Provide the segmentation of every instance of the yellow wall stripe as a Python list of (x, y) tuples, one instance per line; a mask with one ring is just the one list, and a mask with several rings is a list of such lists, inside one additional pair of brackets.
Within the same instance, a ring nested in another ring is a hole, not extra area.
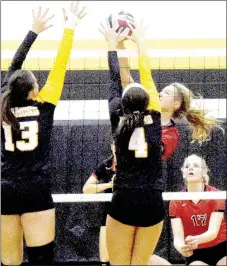
[[(151, 40), (151, 39), (147, 41), (147, 45), (148, 49), (226, 49), (226, 39), (157, 39)], [(107, 49), (107, 44), (105, 40), (75, 40), (73, 44), (73, 50), (102, 50)], [(36, 40), (32, 47), (33, 50), (56, 50), (59, 46), (60, 40)], [(1, 40), (1, 50), (16, 50), (19, 46), (23, 40)], [(126, 48), (131, 49), (135, 49), (136, 45), (130, 41), (126, 41)]]
[[(150, 60), (151, 68), (154, 69), (226, 69), (226, 57), (193, 57), (189, 58), (183, 57), (168, 58), (168, 57), (159, 58), (155, 58), (151, 57)], [(108, 70), (108, 63), (107, 58), (71, 58), (67, 66), (67, 69), (74, 70)], [(29, 70), (50, 70), (53, 66), (54, 62), (54, 58), (29, 58), (24, 62), (23, 68)], [(1, 68), (3, 71), (8, 69), (10, 65), (12, 59), (1, 59)], [(131, 69), (138, 69), (138, 59), (133, 57), (130, 61), (130, 65)]]

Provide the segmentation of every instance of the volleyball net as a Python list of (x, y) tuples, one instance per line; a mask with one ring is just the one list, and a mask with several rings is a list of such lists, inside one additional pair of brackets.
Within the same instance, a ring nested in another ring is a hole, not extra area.
[[(205, 200), (223, 200), (227, 199), (227, 191), (219, 191), (215, 192), (163, 192), (162, 194), (163, 200), (167, 201), (174, 200), (198, 200), (196, 199)], [(107, 202), (111, 201), (112, 197), (112, 193), (99, 193), (95, 194), (52, 194), (53, 199), (55, 203), (64, 203), (83, 202)]]

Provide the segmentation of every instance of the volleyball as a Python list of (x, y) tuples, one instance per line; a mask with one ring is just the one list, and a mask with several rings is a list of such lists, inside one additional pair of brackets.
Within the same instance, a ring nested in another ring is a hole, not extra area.
[(109, 22), (111, 27), (116, 28), (117, 33), (121, 27), (124, 31), (127, 27), (127, 29), (124, 33), (124, 35), (123, 37), (131, 36), (132, 32), (128, 26), (127, 22), (131, 24), (134, 29), (135, 27), (135, 22), (134, 17), (133, 15), (129, 13), (124, 11), (121, 11), (117, 13), (109, 16)]

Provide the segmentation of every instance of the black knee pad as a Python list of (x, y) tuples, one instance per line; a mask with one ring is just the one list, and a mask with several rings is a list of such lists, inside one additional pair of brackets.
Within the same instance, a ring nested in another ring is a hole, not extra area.
[(54, 242), (51, 242), (43, 246), (33, 247), (27, 247), (27, 252), (29, 263), (29, 265), (51, 265), (53, 261), (54, 255)]

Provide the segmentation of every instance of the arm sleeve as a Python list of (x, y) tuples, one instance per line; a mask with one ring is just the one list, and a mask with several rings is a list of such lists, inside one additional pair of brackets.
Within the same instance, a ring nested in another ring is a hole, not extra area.
[(179, 207), (179, 202), (175, 200), (171, 200), (173, 201), (170, 201), (169, 208), (169, 218), (181, 218)]
[(109, 105), (109, 112), (112, 129), (112, 133), (114, 133), (118, 125), (119, 121), (119, 114), (122, 109), (121, 105), (123, 88), (121, 82), (120, 71), (118, 58), (117, 53), (116, 51), (109, 51), (108, 54), (108, 60), (109, 68), (110, 72), (111, 84), (109, 88), (109, 95), (108, 99)]
[(38, 35), (35, 33), (31, 31), (29, 31), (24, 40), (18, 49), (12, 60), (11, 64), (4, 78), (1, 88), (1, 92), (3, 92), (5, 90), (8, 83), (9, 79), (15, 71), (21, 69), (24, 61), (32, 45), (36, 39)]
[(151, 69), (149, 59), (147, 55), (139, 55), (139, 67), (140, 77), (141, 83), (143, 86), (147, 91), (150, 97), (150, 100), (148, 108), (150, 110), (152, 109), (157, 111), (160, 112), (161, 112), (161, 106), (159, 96), (159, 94), (156, 88), (156, 86), (153, 79), (151, 75)]
[(225, 200), (213, 200), (213, 205), (212, 203), (213, 207), (213, 212), (224, 212), (225, 210)]
[(44, 86), (41, 90), (36, 100), (40, 101), (41, 102), (47, 102), (56, 105), (60, 99), (62, 93), (64, 82), (66, 70), (66, 66), (69, 58), (72, 47), (73, 42), (74, 32), (72, 29), (65, 29), (64, 31), (63, 38), (58, 51), (55, 63), (49, 75), (45, 85)]

